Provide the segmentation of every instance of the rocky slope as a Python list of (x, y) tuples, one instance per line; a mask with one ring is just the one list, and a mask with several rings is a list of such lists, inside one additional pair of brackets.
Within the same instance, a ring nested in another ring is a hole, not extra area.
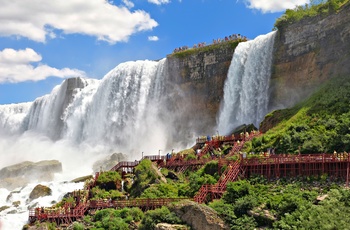
[(180, 53), (167, 56), (167, 83), (172, 87), (165, 87), (172, 92), (167, 93), (174, 95), (168, 105), (178, 109), (182, 112), (180, 117), (176, 118), (182, 122), (176, 122), (180, 129), (191, 129), (198, 133), (207, 133), (212, 134), (216, 125), (216, 116), (219, 109), (223, 94), (224, 85), (235, 48), (238, 43), (231, 41), (196, 49), (196, 52), (186, 51)]
[(331, 78), (343, 75), (349, 75), (350, 71), (350, 4), (346, 4), (340, 12), (322, 16), (322, 15), (310, 18), (306, 18), (300, 21), (279, 29), (275, 42), (273, 71), (271, 79), (271, 93), (270, 108), (284, 108), (292, 105), (308, 96), (323, 83)]

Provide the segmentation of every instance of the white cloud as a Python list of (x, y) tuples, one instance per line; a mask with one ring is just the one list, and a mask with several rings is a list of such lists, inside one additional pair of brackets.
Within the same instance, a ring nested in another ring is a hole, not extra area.
[(152, 3), (158, 5), (170, 3), (170, 0), (148, 0), (149, 3)]
[(264, 13), (271, 13), (283, 11), (287, 9), (293, 9), (297, 6), (299, 5), (303, 5), (310, 2), (308, 1), (310, 0), (246, 0), (248, 7), (252, 9), (256, 9), (261, 11)]
[(134, 7), (134, 3), (128, 0), (122, 0), (122, 1), (124, 4), (125, 5), (129, 8), (133, 8)]
[(150, 41), (157, 41), (160, 39), (156, 36), (149, 36), (148, 39)]
[[(95, 0), (91, 1), (81, 0), (71, 0), (67, 1), (57, 0), (33, 0), (29, 1), (17, 0), (0, 0), (1, 5), (0, 12), (0, 36), (10, 36), (12, 35), (26, 37), (32, 40), (40, 42), (45, 42), (47, 36), (55, 38), (52, 29), (57, 29), (67, 34), (78, 33), (97, 37), (98, 40), (103, 40), (112, 44), (116, 42), (125, 41), (133, 34), (140, 31), (150, 30), (159, 24), (151, 18), (149, 14), (142, 10), (130, 11), (125, 7), (118, 7), (105, 0)], [(130, 7), (133, 3), (128, 0), (123, 1)]]
[(61, 78), (85, 76), (85, 72), (75, 69), (71, 69), (67, 68), (59, 69), (48, 66), (49, 65), (39, 64), (35, 66), (30, 63), (42, 61), (41, 55), (35, 52), (33, 49), (27, 48), (24, 50), (16, 50), (8, 48), (0, 51), (0, 83), (9, 82), (14, 83), (26, 81), (37, 81), (46, 79), (48, 77), (53, 76)]

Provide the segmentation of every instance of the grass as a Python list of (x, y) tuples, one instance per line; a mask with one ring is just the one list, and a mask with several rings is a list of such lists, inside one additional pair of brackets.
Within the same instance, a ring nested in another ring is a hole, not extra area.
[(253, 139), (251, 147), (246, 151), (263, 152), (268, 148), (276, 148), (276, 153), (297, 153), (301, 150), (301, 153), (312, 153), (333, 152), (335, 149), (337, 152), (350, 151), (350, 86), (349, 77), (337, 77), (327, 82), (314, 94), (308, 99), (289, 109), (275, 111), (267, 115), (267, 119), (271, 122), (275, 122), (273, 126), (264, 136)]
[(331, 13), (338, 12), (344, 5), (348, 4), (350, 0), (329, 0), (325, 1), (311, 1), (311, 4), (306, 4), (303, 6), (297, 6), (296, 8), (292, 9), (287, 9), (285, 13), (278, 19), (276, 20), (275, 24), (275, 28), (280, 29), (285, 26), (301, 20), (308, 17), (314, 17), (320, 15), (327, 15)]

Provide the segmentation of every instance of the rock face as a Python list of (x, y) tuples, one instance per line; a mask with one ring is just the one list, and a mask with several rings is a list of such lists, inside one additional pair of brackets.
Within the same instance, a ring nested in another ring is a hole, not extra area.
[(29, 201), (31, 201), (40, 197), (47, 196), (51, 195), (52, 192), (50, 188), (46, 186), (42, 185), (38, 184), (40, 185), (35, 186), (31, 193), (30, 193), (29, 197)]
[(173, 95), (172, 99), (168, 103), (169, 106), (181, 111), (181, 117), (176, 118), (182, 122), (173, 122), (178, 126), (174, 129), (185, 130), (193, 130), (197, 133), (204, 133), (212, 134), (216, 125), (216, 116), (220, 106), (220, 102), (223, 97), (223, 91), (224, 85), (235, 48), (232, 43), (228, 42), (217, 45), (213, 45), (203, 48), (198, 49), (197, 52), (187, 55), (179, 55), (173, 54), (167, 56), (167, 83), (172, 86), (166, 88), (173, 91), (165, 94)]
[(190, 226), (195, 230), (215, 230), (230, 229), (224, 222), (217, 214), (214, 210), (207, 206), (201, 205), (197, 203), (190, 201), (184, 201), (172, 205), (168, 208), (175, 213), (180, 219)]
[(100, 171), (102, 169), (103, 171), (107, 171), (114, 167), (117, 164), (121, 161), (126, 160), (126, 156), (124, 154), (120, 153), (113, 153), (113, 154), (109, 156), (104, 159), (98, 161), (93, 164), (93, 171), (96, 172)]
[(271, 79), (271, 95), (270, 106), (272, 109), (289, 107), (308, 96), (323, 83), (328, 79), (342, 75), (350, 75), (350, 4), (347, 4), (340, 12), (331, 14), (326, 16), (319, 16), (311, 18), (306, 18), (300, 21), (284, 27), (280, 28), (276, 37), (275, 44), (273, 71)]
[(62, 165), (59, 161), (55, 160), (48, 161), (41, 161), (36, 163), (27, 161), (21, 163), (6, 167), (0, 170), (0, 187), (6, 188), (11, 190), (17, 187), (25, 186), (27, 184), (31, 181), (37, 180), (44, 181), (48, 181), (53, 179), (53, 173), (57, 173), (62, 171)]
[(189, 228), (187, 226), (183, 225), (173, 224), (175, 225), (164, 223), (160, 223), (156, 225), (155, 230), (189, 230)]

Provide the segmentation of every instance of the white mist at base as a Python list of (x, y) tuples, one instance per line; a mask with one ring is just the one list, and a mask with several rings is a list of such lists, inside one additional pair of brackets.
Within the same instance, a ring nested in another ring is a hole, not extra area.
[[(27, 161), (37, 162), (44, 160), (59, 160), (62, 164), (62, 172), (54, 174), (53, 181), (49, 182), (38, 181), (34, 181), (22, 188), (17, 188), (11, 191), (0, 187), (0, 207), (7, 206), (11, 207), (0, 212), (0, 220), (1, 230), (20, 230), (27, 223), (29, 215), (28, 208), (41, 207), (48, 207), (52, 206), (52, 202), (58, 202), (68, 192), (83, 188), (83, 183), (70, 183), (70, 181), (79, 177), (93, 174), (92, 164), (105, 156), (103, 146), (95, 146), (93, 149), (91, 146), (83, 145), (77, 146), (67, 140), (53, 141), (45, 136), (30, 132), (23, 133), (25, 134), (10, 136), (0, 136), (0, 169), (6, 166)], [(52, 192), (51, 196), (42, 197), (27, 203), (31, 190), (38, 184), (42, 184), (51, 188)], [(19, 207), (14, 207), (12, 202), (20, 201)], [(12, 191), (11, 199), (7, 200), (7, 198)]]
[(259, 124), (268, 111), (269, 87), (271, 73), (272, 55), (275, 33), (275, 31), (266, 35), (262, 35), (250, 41), (240, 43), (236, 48), (233, 56), (224, 88), (224, 98), (221, 104), (221, 109), (219, 114), (217, 123), (218, 125), (217, 130), (223, 134), (229, 134), (235, 128), (243, 124), (253, 124), (259, 128)]
[[(52, 194), (49, 196), (41, 197), (32, 201), (28, 202), (28, 198), (30, 193), (37, 184), (36, 183), (32, 183), (28, 185), (23, 188), (19, 188), (12, 191), (12, 192), (2, 188), (0, 188), (0, 207), (7, 206), (11, 207), (0, 212), (0, 216), (1, 230), (20, 230), (27, 223), (29, 215), (29, 209), (33, 207), (48, 207), (61, 200), (66, 193), (83, 188), (84, 183), (74, 183), (52, 182), (43, 182), (39, 184), (41, 184), (48, 187), (52, 190)], [(13, 207), (11, 203), (16, 201), (20, 201), (19, 207)]]
[[(0, 168), (26, 161), (36, 162), (44, 160), (59, 160), (62, 164), (62, 173), (55, 174), (54, 182), (50, 182), (53, 190), (67, 185), (63, 183), (79, 177), (93, 174), (92, 168), (93, 163), (113, 153), (125, 153), (130, 160), (141, 159), (141, 151), (146, 155), (157, 155), (160, 149), (164, 155), (167, 151), (167, 143), (171, 142), (172, 128), (171, 118), (173, 112), (168, 112), (164, 103), (165, 96), (164, 91), (164, 67), (166, 59), (158, 61), (139, 61), (122, 63), (106, 75), (102, 80), (84, 79), (79, 78), (66, 80), (60, 85), (54, 88), (51, 94), (38, 98), (33, 102), (0, 106)], [(34, 181), (21, 190), (20, 207), (7, 209), (0, 213), (1, 230), (14, 229), (21, 229), (28, 219), (28, 207), (32, 204), (26, 204), (25, 199), (36, 184), (45, 184), (49, 182)], [(37, 204), (44, 206), (52, 206), (51, 201), (57, 201), (58, 197), (75, 189), (75, 184), (69, 184), (68, 188), (55, 197), (47, 197), (47, 203)], [(0, 207), (13, 205), (5, 200), (10, 191), (1, 190)], [(11, 215), (12, 211), (17, 213)]]

